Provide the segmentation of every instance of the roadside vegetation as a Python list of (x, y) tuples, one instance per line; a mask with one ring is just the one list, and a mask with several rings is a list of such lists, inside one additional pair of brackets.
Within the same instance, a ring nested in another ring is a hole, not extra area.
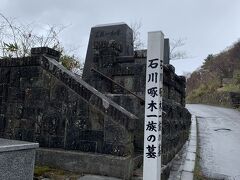
[(63, 180), (67, 179), (72, 180), (76, 180), (80, 178), (83, 174), (75, 173), (58, 169), (51, 168), (47, 166), (35, 166), (34, 171), (34, 180), (55, 179)]
[(20, 58), (32, 55), (31, 54), (31, 48), (36, 47), (48, 47), (61, 52), (60, 62), (64, 66), (69, 70), (81, 76), (84, 64), (80, 62), (80, 58), (73, 52), (77, 49), (72, 48), (72, 49), (63, 46), (63, 44), (61, 41), (61, 34), (67, 26), (59, 25), (41, 25), (34, 23), (26, 23), (22, 24), (19, 19), (6, 17), (5, 15), (0, 12), (0, 58)]
[(187, 80), (187, 90), (186, 88), (187, 96), (187, 103), (200, 103), (220, 105), (224, 106), (228, 106), (229, 96), (227, 94), (231, 92), (236, 93), (240, 93), (240, 40), (230, 47), (218, 54), (214, 55), (210, 54), (204, 61), (203, 65), (200, 68), (193, 72)]

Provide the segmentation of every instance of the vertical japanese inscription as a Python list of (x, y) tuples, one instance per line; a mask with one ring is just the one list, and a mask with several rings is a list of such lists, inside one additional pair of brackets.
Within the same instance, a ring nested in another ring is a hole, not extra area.
[(158, 31), (159, 32), (150, 32), (148, 35), (148, 47), (146, 69), (146, 80), (145, 103), (145, 115), (144, 138), (144, 169), (143, 176), (144, 180), (160, 180), (161, 172), (161, 149), (162, 127), (162, 107), (163, 85), (163, 54), (164, 40), (164, 36), (162, 32)]

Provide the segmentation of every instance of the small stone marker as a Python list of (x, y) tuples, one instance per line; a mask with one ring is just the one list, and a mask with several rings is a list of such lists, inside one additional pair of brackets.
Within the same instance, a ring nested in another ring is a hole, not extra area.
[(161, 151), (162, 129), (162, 104), (163, 82), (163, 65), (164, 43), (164, 35), (160, 30), (155, 32), (149, 32), (148, 35), (147, 64), (146, 62), (146, 82), (145, 105), (145, 115), (144, 138), (144, 155), (143, 178), (145, 180), (160, 180), (161, 176)]

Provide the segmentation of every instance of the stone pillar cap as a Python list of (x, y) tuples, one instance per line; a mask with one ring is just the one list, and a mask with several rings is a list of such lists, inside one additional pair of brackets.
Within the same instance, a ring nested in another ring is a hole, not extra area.
[(35, 47), (37, 48), (32, 48), (31, 51), (31, 56), (40, 56), (45, 55), (52, 58), (56, 59), (58, 62), (61, 55), (61, 53), (60, 52), (48, 47)]

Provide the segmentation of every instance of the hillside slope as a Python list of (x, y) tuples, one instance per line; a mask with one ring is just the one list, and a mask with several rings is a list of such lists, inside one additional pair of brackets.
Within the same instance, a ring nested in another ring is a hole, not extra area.
[(240, 40), (230, 47), (218, 54), (214, 55), (210, 54), (205, 60), (202, 66), (198, 70), (194, 71), (191, 75), (187, 80), (187, 103), (197, 103), (212, 104), (217, 105), (239, 107), (240, 101)]

